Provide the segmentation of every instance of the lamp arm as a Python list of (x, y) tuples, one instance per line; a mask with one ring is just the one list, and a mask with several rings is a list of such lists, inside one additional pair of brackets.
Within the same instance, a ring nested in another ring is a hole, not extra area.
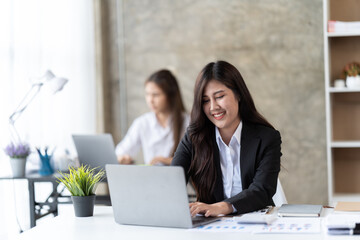
[(18, 133), (15, 127), (13, 122), (10, 122), (10, 135), (12, 139), (12, 142), (16, 143), (14, 144), (18, 144), (22, 143), (22, 141), (19, 134)]
[[(27, 92), (25, 96), (21, 101), (15, 110), (10, 116), (9, 119), (9, 123), (13, 125), (14, 125), (16, 121), (21, 115), (28, 106), (37, 95), (40, 91), (40, 90), (43, 85), (43, 83), (35, 83), (37, 84), (33, 84), (29, 91)], [(36, 88), (35, 92), (33, 92), (33, 89)], [(31, 96), (30, 94), (32, 93), (33, 95)]]

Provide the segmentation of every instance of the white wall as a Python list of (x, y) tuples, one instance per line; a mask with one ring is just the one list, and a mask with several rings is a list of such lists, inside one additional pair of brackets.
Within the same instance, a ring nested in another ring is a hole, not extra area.
[[(28, 169), (38, 169), (40, 162), (35, 151), (35, 147), (43, 148), (48, 145), (52, 149), (56, 149), (56, 154), (60, 154), (67, 148), (74, 155), (75, 151), (70, 134), (77, 133), (95, 133), (96, 129), (95, 62), (94, 53), (93, 2), (86, 0), (30, 0), (1, 0), (0, 5), (0, 145), (2, 150), (12, 139), (9, 130), (8, 118), (34, 83), (38, 81), (38, 77), (44, 74), (47, 69), (51, 69), (55, 75), (69, 79), (68, 83), (61, 92), (54, 95), (47, 93), (45, 86), (15, 123), (21, 138), (30, 144), (34, 152), (30, 157), (27, 165)], [(25, 218), (25, 222), (21, 224), (24, 229), (28, 228), (28, 198), (27, 185), (16, 182), (14, 187), (6, 181), (0, 181), (0, 226), (12, 225), (12, 227), (0, 228), (0, 238), (12, 234), (17, 225), (15, 221), (15, 212), (21, 221)], [(10, 175), (11, 171), (7, 156), (0, 150), (0, 175)], [(14, 188), (17, 197), (24, 200), (17, 203), (15, 211), (13, 193)]]

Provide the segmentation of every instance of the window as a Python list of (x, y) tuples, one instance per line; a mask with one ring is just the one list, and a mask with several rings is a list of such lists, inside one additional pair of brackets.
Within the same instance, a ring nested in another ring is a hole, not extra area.
[[(77, 133), (95, 133), (96, 129), (95, 67), (94, 46), (93, 1), (83, 0), (34, 0), (30, 1), (22, 0), (1, 0), (0, 5), (0, 131), (0, 147), (3, 148), (10, 142), (11, 136), (9, 129), (8, 119), (34, 82), (49, 69), (57, 76), (69, 79), (62, 92), (50, 96), (43, 88), (16, 122), (15, 126), (22, 139), (28, 142), (33, 148), (49, 146), (58, 152), (67, 149), (74, 155), (75, 151), (70, 134)], [(0, 151), (0, 174), (11, 174), (10, 165), (3, 151)], [(32, 154), (27, 167), (36, 169), (38, 162), (36, 154)], [(0, 194), (0, 203), (12, 204), (13, 198), (5, 194)], [(5, 191), (4, 183), (0, 182), (0, 191)], [(25, 204), (17, 203), (17, 207), (28, 206)], [(0, 235), (4, 234), (5, 229), (1, 228)], [(5, 205), (0, 205), (0, 213), (3, 209)]]

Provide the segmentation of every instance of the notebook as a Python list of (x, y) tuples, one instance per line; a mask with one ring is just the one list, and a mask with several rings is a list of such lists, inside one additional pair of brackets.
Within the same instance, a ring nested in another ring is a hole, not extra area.
[(322, 205), (301, 204), (284, 204), (279, 208), (278, 212), (278, 216), (283, 217), (320, 217), (320, 214), (322, 209)]
[(115, 153), (115, 149), (113, 141), (111, 134), (100, 134), (98, 135), (72, 135), (73, 140), (77, 151), (80, 164), (87, 165), (92, 168), (105, 169), (105, 164), (117, 164), (117, 158)]
[(208, 218), (203, 216), (191, 217), (189, 207), (189, 203), (187, 194), (185, 177), (183, 168), (178, 166), (145, 166), (123, 165), (106, 165), (106, 169), (112, 205), (115, 221), (120, 224), (166, 227), (190, 228), (206, 224), (217, 220), (220, 218)]
[(360, 212), (360, 202), (337, 202), (336, 207), (335, 205), (334, 212), (337, 213), (355, 213), (359, 214)]

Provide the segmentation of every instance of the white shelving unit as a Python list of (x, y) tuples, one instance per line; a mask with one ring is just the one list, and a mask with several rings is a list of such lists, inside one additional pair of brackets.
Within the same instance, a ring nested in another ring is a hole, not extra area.
[(328, 21), (360, 21), (360, 0), (323, 0), (324, 26), (324, 55), (326, 106), (327, 153), (328, 173), (328, 183), (329, 205), (339, 201), (360, 201), (360, 89), (334, 88), (334, 80), (340, 78), (343, 67), (348, 63), (355, 61), (360, 62), (360, 32), (332, 33), (328, 33)]
[(344, 37), (359, 36), (360, 34), (360, 32), (349, 32), (345, 33), (347, 32), (343, 33), (331, 33), (325, 32), (326, 35), (327, 33), (327, 37)]

